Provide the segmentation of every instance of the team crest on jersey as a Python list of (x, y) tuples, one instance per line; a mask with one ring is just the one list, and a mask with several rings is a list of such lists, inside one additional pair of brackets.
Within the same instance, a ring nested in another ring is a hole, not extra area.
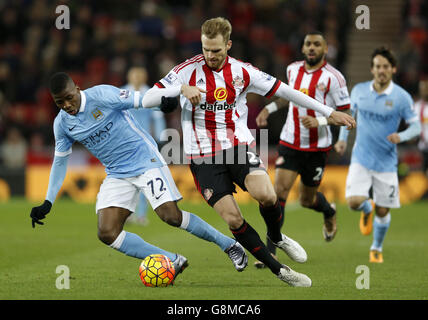
[(391, 100), (387, 100), (385, 101), (385, 105), (387, 108), (391, 108), (392, 110), (393, 106), (393, 101)]
[(223, 87), (218, 87), (214, 92), (214, 98), (218, 101), (222, 101), (226, 100), (227, 96), (227, 90)]
[(213, 189), (207, 188), (206, 188), (203, 193), (203, 195), (206, 201), (207, 201), (212, 197), (213, 193)]
[(321, 82), (322, 83), (318, 83), (316, 87), (317, 89), (323, 92), (326, 91), (327, 88), (325, 84)]
[(104, 118), (104, 114), (97, 108), (95, 110), (91, 112), (95, 120), (99, 121)]
[(237, 76), (233, 79), (232, 84), (233, 86), (237, 88), (244, 87), (245, 83), (243, 79), (238, 76)]
[(125, 99), (129, 97), (130, 93), (130, 91), (125, 89), (121, 89), (123, 90), (120, 90), (119, 96), (121, 99)]

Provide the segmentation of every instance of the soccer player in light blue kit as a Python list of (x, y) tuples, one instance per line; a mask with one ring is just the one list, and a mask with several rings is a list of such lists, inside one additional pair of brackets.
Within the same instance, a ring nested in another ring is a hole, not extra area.
[[(166, 128), (166, 124), (163, 112), (148, 108), (140, 108), (136, 109), (134, 108), (129, 111), (145, 131), (151, 134), (157, 143), (160, 143), (162, 133)], [(127, 77), (128, 83), (122, 88), (134, 91), (139, 91), (142, 98), (149, 88), (147, 84), (147, 78), (148, 78), (146, 69), (142, 67), (133, 67), (128, 70)], [(143, 225), (147, 225), (149, 221), (147, 217), (147, 201), (143, 193), (140, 191), (139, 197), (139, 201), (137, 205), (135, 213), (129, 217), (128, 221)]]
[[(371, 70), (374, 80), (357, 84), (351, 92), (351, 110), (357, 117), (357, 133), (346, 183), (346, 200), (352, 210), (362, 211), (360, 221), (360, 230), (363, 235), (369, 235), (373, 228), (373, 240), (370, 250), (369, 261), (375, 263), (383, 263), (382, 247), (385, 235), (390, 225), (391, 217), (390, 208), (400, 208), (397, 168), (397, 144), (408, 140), (419, 135), (421, 130), (418, 118), (413, 109), (412, 97), (402, 88), (392, 81), (393, 75), (396, 71), (396, 61), (391, 51), (384, 47), (376, 48), (371, 57)], [(345, 153), (348, 132), (341, 127), (338, 141), (334, 147), (339, 154)], [(397, 132), (401, 119), (405, 120), (409, 125), (407, 129), (401, 132)], [(373, 188), (373, 202), (369, 198), (369, 188)], [(377, 215), (372, 223), (373, 211)]]
[(66, 175), (67, 160), (72, 151), (72, 144), (76, 141), (84, 145), (106, 168), (107, 176), (103, 182), (97, 195), (96, 210), (98, 217), (98, 237), (102, 242), (127, 255), (141, 259), (151, 254), (161, 253), (170, 258), (176, 270), (176, 276), (189, 264), (184, 256), (166, 251), (146, 242), (136, 234), (124, 231), (123, 226), (129, 215), (135, 210), (140, 190), (144, 193), (154, 210), (162, 220), (173, 226), (181, 228), (202, 239), (216, 243), (221, 249), (227, 253), (238, 271), (242, 271), (247, 264), (248, 259), (242, 246), (237, 242), (221, 233), (194, 214), (180, 210), (176, 203), (182, 198), (173, 180), (170, 172), (153, 139), (135, 120), (128, 109), (141, 107), (142, 99), (138, 91), (133, 92), (107, 85), (100, 85), (82, 91), (66, 73), (57, 73), (51, 78), (50, 90), (56, 105), (61, 109), (54, 121), (55, 152), (46, 199), (42, 205), (32, 209), (31, 214), (33, 229), (49, 213)]

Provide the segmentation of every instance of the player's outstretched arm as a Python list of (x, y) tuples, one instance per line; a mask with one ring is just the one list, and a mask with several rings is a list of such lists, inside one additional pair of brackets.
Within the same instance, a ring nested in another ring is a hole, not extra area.
[(314, 110), (322, 114), (327, 118), (329, 123), (333, 125), (347, 126), (348, 130), (349, 129), (355, 128), (355, 121), (353, 117), (345, 113), (336, 111), (329, 107), (324, 105), (312, 98), (301, 92), (297, 90), (293, 89), (284, 83), (281, 82), (279, 87), (274, 96), (276, 96), (289, 100), (302, 107)]
[(61, 157), (55, 155), (50, 174), (49, 183), (46, 199), (43, 204), (39, 206), (32, 208), (30, 215), (32, 222), (32, 227), (35, 228), (35, 224), (43, 225), (44, 223), (40, 221), (49, 213), (57, 195), (62, 185), (65, 178), (67, 168), (68, 156), (69, 155)]

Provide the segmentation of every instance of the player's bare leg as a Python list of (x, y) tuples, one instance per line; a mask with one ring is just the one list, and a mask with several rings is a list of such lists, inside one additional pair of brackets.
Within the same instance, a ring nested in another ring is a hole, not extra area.
[(172, 201), (169, 201), (161, 205), (154, 210), (156, 213), (161, 219), (163, 221), (170, 225), (175, 227), (179, 227), (181, 225), (182, 221), (182, 214), (181, 210), (177, 206), (176, 202)]
[(254, 170), (247, 175), (244, 182), (245, 186), (252, 197), (260, 203), (260, 212), (267, 226), (267, 235), (274, 244), (276, 246), (280, 248), (293, 260), (302, 263), (307, 260), (307, 255), (304, 249), (297, 242), (281, 233), (281, 219), (283, 215), (272, 184), (268, 175), (264, 170)]
[(114, 242), (123, 229), (124, 224), (127, 218), (131, 215), (131, 211), (124, 208), (116, 207), (110, 207), (99, 210), (98, 215), (98, 237), (104, 244), (110, 245)]

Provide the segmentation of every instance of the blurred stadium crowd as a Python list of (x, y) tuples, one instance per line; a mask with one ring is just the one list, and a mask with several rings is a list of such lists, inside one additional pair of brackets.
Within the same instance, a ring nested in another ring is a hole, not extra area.
[[(285, 81), (284, 68), (291, 62), (301, 58), (300, 49), (303, 36), (307, 31), (316, 29), (324, 32), (329, 46), (328, 61), (340, 70), (346, 61), (347, 30), (351, 27), (352, 14), (351, 1), (329, 0), (240, 0), (234, 1), (220, 0), (212, 1), (208, 6), (206, 1), (143, 0), (97, 1), (92, 0), (74, 1), (22, 0), (0, 2), (0, 165), (12, 168), (25, 167), (26, 163), (51, 163), (53, 143), (52, 122), (58, 110), (51, 99), (47, 87), (47, 82), (51, 74), (57, 71), (67, 71), (82, 89), (106, 82), (119, 87), (125, 85), (127, 72), (131, 66), (143, 66), (148, 70), (150, 86), (164, 75), (175, 65), (201, 52), (200, 37), (200, 26), (207, 17), (226, 16), (233, 26), (231, 55), (247, 62)], [(398, 53), (400, 71), (396, 79), (408, 91), (416, 96), (419, 77), (428, 73), (428, 55), (422, 53), (428, 51), (427, 1), (408, 0), (403, 11), (403, 41)], [(68, 30), (58, 30), (55, 26), (55, 7), (65, 3), (70, 9), (72, 27)], [(249, 99), (249, 128), (255, 128), (255, 117), (266, 100), (252, 95)], [(180, 128), (179, 111), (167, 116), (168, 127)]]

